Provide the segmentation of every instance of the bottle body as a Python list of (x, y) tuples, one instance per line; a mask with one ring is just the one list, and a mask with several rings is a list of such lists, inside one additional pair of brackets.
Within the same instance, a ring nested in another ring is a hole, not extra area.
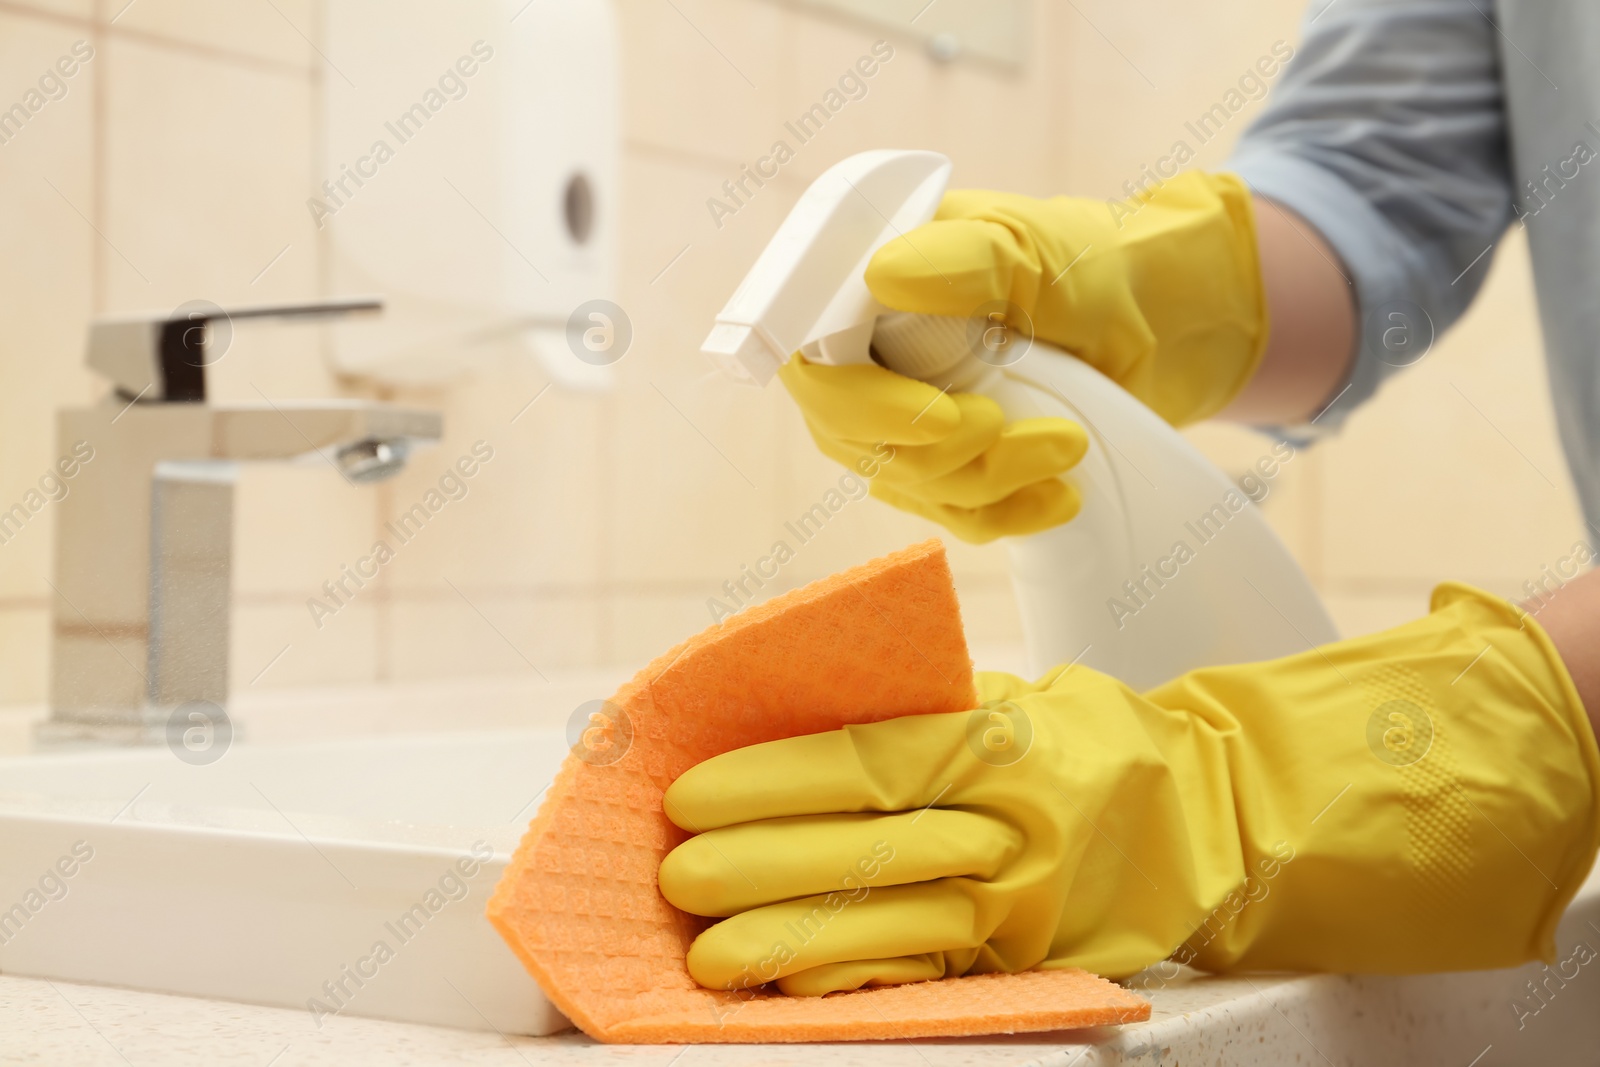
[[(955, 391), (979, 392), (996, 400), (1010, 421), (1038, 417), (1065, 417), (1083, 426), (1091, 439), (1085, 458), (1066, 477), (1079, 491), (1083, 507), (1073, 521), (1044, 532), (1005, 540), (1031, 671), (1040, 672), (1062, 662), (1079, 662), (1144, 689), (1198, 667), (1278, 657), (1337, 639), (1338, 634), (1308, 579), (1247, 494), (1148, 408), (1086, 364), (1038, 340), (1013, 361), (994, 366), (971, 352), (932, 361), (925, 343), (918, 359), (904, 359), (899, 337), (874, 337), (874, 351), (888, 368), (919, 370), (915, 376)], [(1273, 445), (1264, 442), (1264, 457), (1273, 458)]]

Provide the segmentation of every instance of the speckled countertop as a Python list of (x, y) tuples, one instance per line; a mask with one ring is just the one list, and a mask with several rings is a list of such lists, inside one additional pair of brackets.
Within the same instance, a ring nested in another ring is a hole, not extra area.
[[(971, 1039), (794, 1046), (603, 1046), (573, 1031), (544, 1038), (513, 1037), (343, 1016), (327, 1018), (319, 1029), (304, 1012), (19, 977), (0, 977), (0, 1063), (121, 1067), (148, 1064), (246, 1064), (264, 1067), (389, 1064), (560, 1065), (637, 1065), (641, 1067), (712, 1067), (761, 1065), (935, 1067), (1142, 1065), (1431, 1064), (1471, 1067), (1532, 1063), (1593, 1063), (1600, 1046), (1600, 980), (1592, 963), (1565, 981), (1548, 983), (1545, 1001), (1533, 1000), (1525, 983), (1546, 974), (1538, 965), (1518, 970), (1394, 978), (1348, 976), (1212, 978), (1187, 975), (1142, 989), (1155, 1006), (1150, 1022), (1114, 1029)], [(1579, 941), (1600, 947), (1600, 884), (1592, 879), (1563, 922), (1557, 948), (1564, 958)]]
[[(1287, 983), (1282, 979), (1256, 980), (1260, 993), (1239, 982), (1205, 980), (1152, 994), (1159, 1006), (1152, 1024), (1117, 1033), (1111, 1030), (939, 1041), (780, 1046), (602, 1046), (573, 1031), (544, 1038), (511, 1037), (342, 1016), (327, 1019), (319, 1030), (303, 1011), (243, 1005), (28, 978), (0, 977), (0, 1062), (57, 1065), (248, 1064), (273, 1066), (466, 1063), (486, 1065), (545, 1064), (624, 1064), (651, 1067), (767, 1064), (934, 1067), (953, 1065), (1090, 1064), (1138, 1061), (1163, 1042), (1158, 1036), (1189, 1011), (1212, 1001), (1267, 996)], [(1271, 1021), (1257, 1012), (1240, 1010), (1231, 1025), (1219, 1025), (1215, 1038), (1244, 1040), (1261, 1049)], [(1275, 1037), (1272, 1048), (1288, 1052)], [(1293, 1062), (1278, 1056), (1266, 1062)]]

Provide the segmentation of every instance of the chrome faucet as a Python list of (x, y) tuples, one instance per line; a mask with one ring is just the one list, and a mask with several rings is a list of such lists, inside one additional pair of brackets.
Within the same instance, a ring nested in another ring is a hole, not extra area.
[(377, 481), (399, 472), (414, 444), (438, 441), (441, 415), (361, 400), (327, 400), (218, 405), (207, 400), (207, 370), (220, 356), (211, 339), (235, 320), (266, 317), (303, 319), (379, 310), (381, 301), (363, 299), (226, 310), (209, 306), (190, 311), (96, 320), (89, 329), (87, 365), (111, 380), (113, 390), (97, 405), (58, 411), (56, 443), (74, 471), (56, 513), (50, 715), (39, 731), (40, 740), (151, 743), (163, 740), (176, 711), (193, 706), (225, 711), (228, 700), (233, 493), (239, 463), (265, 461), (329, 462), (352, 484)]

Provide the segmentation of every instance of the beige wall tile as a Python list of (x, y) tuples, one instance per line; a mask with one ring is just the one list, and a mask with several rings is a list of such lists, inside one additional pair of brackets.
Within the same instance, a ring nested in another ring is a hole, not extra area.
[(37, 703), (46, 700), (49, 682), (48, 660), (49, 610), (42, 605), (38, 607), (9, 606), (0, 612), (0, 704)]
[(615, 396), (616, 423), (607, 430), (617, 463), (608, 537), (609, 572), (618, 581), (716, 579), (734, 572), (752, 544), (765, 542), (781, 497), (775, 473), (776, 436), (769, 410), (787, 397), (715, 381), (701, 390), (668, 381), (631, 389)]
[[(1049, 88), (1056, 74), (1048, 41), (1034, 35), (1035, 61), (1018, 71), (978, 62), (940, 63), (920, 45), (873, 26), (796, 11), (790, 15), (794, 73), (782, 97), (782, 119), (791, 123), (820, 103), (863, 58), (877, 61), (877, 72), (862, 80), (865, 90), (831, 116), (818, 132), (803, 128), (804, 141), (788, 126), (774, 132), (796, 151), (794, 160), (785, 166), (784, 176), (808, 182), (828, 167), (853, 153), (884, 147), (921, 148), (944, 152), (955, 161), (954, 184), (1041, 193), (1060, 191), (1050, 174), (1058, 139), (1057, 105)], [(892, 58), (882, 62), (872, 50), (882, 40), (892, 51)]]
[[(937, 536), (944, 543), (956, 576), (1008, 577), (1007, 553), (1002, 544), (968, 545), (937, 524), (869, 497), (847, 502), (798, 555), (791, 568), (802, 580), (810, 581), (918, 541)], [(792, 523), (818, 503), (828, 503), (829, 490), (838, 490), (847, 500), (853, 487), (845, 468), (819, 454), (793, 404), (787, 402), (782, 411), (783, 442), (780, 454), (788, 469), (786, 503), (778, 524)]]
[[(131, 40), (113, 39), (104, 49), (117, 89), (107, 96), (105, 237), (118, 251), (107, 271), (107, 310), (167, 309), (197, 297), (225, 305), (304, 296), (314, 291), (314, 229), (303, 204), (313, 159), (310, 77), (250, 69), (208, 57)], [(262, 276), (261, 272), (287, 245), (291, 250)], [(232, 368), (224, 359), (218, 377), (228, 379)]]
[(103, 0), (102, 11), (108, 21), (113, 20), (116, 29), (160, 36), (199, 47), (305, 68), (314, 62), (327, 62), (317, 56), (311, 42), (320, 39), (315, 0), (274, 0), (270, 3), (256, 3), (249, 0)]
[(373, 519), (380, 488), (351, 485), (332, 467), (318, 460), (295, 464), (260, 464), (241, 467), (234, 496), (234, 590), (241, 596), (284, 594), (300, 600), (320, 594), (321, 583), (340, 578), (342, 566), (351, 565), (369, 553), (376, 535)]
[(1352, 637), (1374, 633), (1418, 619), (1427, 614), (1429, 598), (1427, 589), (1419, 588), (1413, 593), (1360, 593), (1332, 592), (1324, 594), (1324, 602), (1342, 637)]
[[(942, 115), (929, 99), (939, 81), (933, 63), (921, 48), (880, 28), (793, 9), (786, 13), (789, 51), (786, 61), (790, 73), (779, 100), (780, 120), (771, 137), (782, 141), (796, 153), (783, 172), (788, 180), (807, 183), (836, 162), (856, 152), (883, 147), (932, 148), (943, 125)], [(864, 59), (876, 62), (876, 72), (864, 79), (860, 97), (845, 103), (817, 129), (819, 117), (802, 126), (799, 120), (818, 104), (828, 107), (830, 89), (848, 98), (838, 83)], [(893, 51), (890, 59), (882, 60), (872, 49), (880, 39)]]
[[(591, 586), (600, 579), (603, 539), (599, 532), (605, 509), (601, 462), (602, 400), (550, 387), (533, 368), (523, 365), (482, 373), (443, 394), (418, 397), (417, 406), (433, 406), (444, 400), (445, 436), (439, 446), (418, 452), (407, 470), (387, 485), (378, 503), (379, 536), (396, 547), (397, 557), (385, 571), (397, 592), (450, 591), (446, 579), (459, 585), (520, 587), (534, 584), (574, 589)], [(424, 501), (430, 490), (449, 502), (405, 545), (388, 525)], [(461, 478), (462, 461), (473, 476)]]
[(389, 677), (397, 681), (468, 675), (543, 675), (596, 664), (599, 599), (589, 594), (526, 595), (494, 586), (461, 585), (459, 593), (449, 590), (438, 596), (396, 598), (389, 606)]
[(773, 5), (742, 0), (677, 0), (672, 5), (643, 0), (623, 0), (617, 5), (622, 57), (624, 135), (627, 140), (736, 165), (752, 160), (767, 148), (780, 122), (776, 105), (790, 66), (786, 13)]
[[(96, 236), (86, 216), (94, 213), (92, 158), (92, 101), (99, 68), (93, 58), (64, 80), (65, 94), (44, 104), (0, 148), (0, 188), (8, 209), (0, 215), (0, 244), (8, 251), (0, 265), (0, 287), (8, 296), (0, 306), (0, 375), (8, 384), (0, 399), (0, 510), (21, 502), (55, 460), (55, 410), (62, 405), (87, 402), (92, 392), (89, 374), (82, 368), (84, 323), (88, 315)], [(54, 520), (52, 505), (44, 504), (0, 549), (0, 703), (44, 701), (48, 685), (49, 586)], [(8, 12), (0, 13), (0, 69), (9, 72), (6, 106), (25, 100), (24, 93), (78, 41), (90, 37), (86, 27)]]
[(261, 690), (322, 684), (370, 682), (380, 677), (381, 641), (385, 631), (380, 624), (380, 606), (376, 599), (359, 599), (342, 606), (335, 615), (323, 617), (319, 629), (295, 589), (265, 602), (246, 596), (235, 599), (230, 640), (230, 689), (236, 695)]
[[(714, 624), (726, 614), (714, 614), (708, 602), (715, 595), (720, 604), (742, 607), (763, 601), (810, 580), (785, 569), (759, 589), (747, 584), (756, 595), (740, 606), (716, 589), (688, 587), (624, 587), (606, 597), (607, 629), (610, 644), (609, 661), (633, 669), (639, 668), (680, 642)], [(985, 669), (1017, 669), (1022, 634), (1008, 579), (981, 574), (971, 578), (957, 574), (957, 590), (969, 644), (997, 650), (996, 663), (979, 662)], [(845, 565), (856, 565), (881, 552), (862, 548)], [(737, 569), (728, 576), (731, 581), (740, 578)], [(907, 540), (890, 547), (903, 548)], [(805, 559), (804, 548), (796, 559)]]
[[(1269, 435), (1228, 423), (1212, 422), (1185, 428), (1182, 435), (1236, 484), (1244, 484), (1247, 477), (1264, 516), (1299, 562), (1315, 578), (1315, 570), (1320, 566), (1319, 545), (1312, 525), (1316, 512), (1311, 499), (1320, 485), (1314, 468), (1318, 462), (1314, 449), (1295, 448), (1286, 462), (1274, 451), (1284, 444)], [(1263, 476), (1262, 469), (1276, 471), (1269, 477)]]
[(997, 671), (1009, 673), (1022, 677), (1031, 677), (1024, 647), (1020, 641), (976, 642), (969, 636), (969, 647), (976, 671)]
[[(1019, 70), (1008, 71), (977, 63), (942, 64), (920, 55), (916, 59), (930, 66), (927, 93), (901, 101), (901, 113), (923, 107), (936, 123), (929, 146), (950, 156), (953, 161), (952, 187), (992, 188), (1040, 197), (1072, 192), (1058, 162), (1069, 131), (1065, 124), (1067, 93), (1080, 91), (1076, 85), (1067, 88), (1059, 58), (1061, 42), (1048, 34), (1059, 22), (1061, 12), (1042, 4), (1032, 6), (1038, 30), (1031, 38), (1032, 53), (1029, 63)], [(890, 135), (885, 142), (899, 143)]]
[(80, 20), (86, 22), (94, 17), (95, 0), (11, 0), (8, 6), (23, 9), (32, 9), (45, 16), (58, 16), (62, 19)]
[[(65, 95), (45, 103), (0, 148), (0, 191), (8, 208), (0, 214), (0, 246), (6, 249), (0, 269), (0, 374), (7, 384), (0, 401), (0, 511), (21, 503), (55, 461), (55, 410), (62, 405), (87, 402), (91, 395), (90, 376), (82, 367), (85, 320), (88, 316), (96, 236), (85, 216), (94, 213), (91, 146), (92, 100), (98, 68), (92, 59), (64, 81)], [(4, 108), (18, 101), (86, 33), (81, 27), (0, 12), (0, 69), (9, 72)], [(44, 598), (53, 534), (53, 509), (47, 504), (31, 513), (25, 526), (0, 545), (0, 597)]]
[(1294, 44), (1305, 5), (1299, 0), (1232, 0), (1223, 4), (1183, 5), (1085, 0), (1060, 15), (1059, 24), (1064, 40), (1054, 61), (1067, 71), (1062, 94), (1072, 191), (1085, 195), (1123, 195), (1123, 182), (1137, 179), (1144, 164), (1153, 165), (1181, 140), (1197, 153), (1195, 165), (1214, 168), (1224, 161), (1228, 149), (1265, 104), (1251, 99), (1215, 134), (1204, 140), (1184, 127), (1238, 86), (1239, 77), (1280, 40)]
[[(803, 430), (783, 434), (781, 460), (790, 469), (777, 513), (764, 526), (747, 528), (737, 562), (755, 567), (763, 557), (776, 558), (784, 553), (775, 547), (780, 541), (793, 556), (782, 567), (780, 576), (762, 591), (762, 599), (942, 532), (925, 520), (905, 514), (865, 495), (865, 483), (837, 464), (820, 456)], [(719, 581), (737, 578), (738, 565), (719, 576)], [(789, 424), (792, 416), (787, 411), (782, 423)], [(782, 403), (793, 408), (785, 394)]]
[[(1020, 648), (1023, 639), (1021, 622), (1009, 577), (983, 574), (970, 575), (957, 570), (956, 583), (962, 618), (969, 646)], [(979, 660), (976, 665), (980, 669), (1009, 669), (1004, 661), (993, 665)]]
[(1313, 448), (1298, 448), (1290, 461), (1281, 466), (1262, 503), (1262, 512), (1313, 583), (1321, 589), (1324, 585), (1325, 531), (1322, 515), (1323, 507), (1324, 463)]
[(712, 368), (698, 350), (719, 311), (802, 190), (798, 183), (773, 183), (758, 191), (735, 215), (722, 217), (719, 226), (705, 205), (729, 174), (714, 167), (631, 150), (623, 156), (620, 212), (622, 239), (618, 277), (620, 302), (633, 321), (633, 347), (615, 366), (621, 380), (642, 385), (669, 376), (691, 380), (705, 377)]
[(617, 582), (723, 578), (735, 572), (749, 544), (766, 539), (785, 489), (778, 463), (774, 415), (788, 401), (777, 384), (763, 391), (734, 383), (716, 375), (698, 349), (719, 311), (799, 190), (770, 185), (718, 229), (703, 204), (723, 177), (714, 169), (632, 152), (625, 158), (623, 211), (625, 236), (620, 275), (621, 301), (634, 323), (634, 346), (617, 366), (622, 388), (610, 399), (594, 447), (607, 457), (609, 499), (604, 569)]
[(1271, 455), (1275, 440), (1269, 436), (1245, 427), (1223, 422), (1209, 422), (1182, 428), (1181, 435), (1194, 447), (1231, 478), (1237, 479), (1252, 469), (1258, 460)]
[(713, 618), (706, 604), (707, 594), (699, 589), (682, 588), (658, 591), (642, 588), (624, 588), (606, 595), (603, 606), (609, 647), (607, 655), (610, 662), (631, 670), (639, 669), (684, 640), (712, 625)]
[(1331, 585), (1364, 579), (1449, 578), (1515, 586), (1566, 551), (1583, 532), (1554, 431), (1524, 242), (1515, 234), (1503, 244), (1485, 290), (1470, 314), (1417, 365), (1398, 377), (1325, 448), (1327, 477), (1325, 508), (1326, 578)]

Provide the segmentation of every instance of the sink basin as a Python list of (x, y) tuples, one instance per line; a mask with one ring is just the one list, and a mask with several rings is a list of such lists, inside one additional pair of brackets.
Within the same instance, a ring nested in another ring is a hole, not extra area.
[(530, 1035), (548, 1034), (568, 1026), (484, 917), (484, 904), (567, 749), (561, 730), (519, 729), (359, 738), (304, 744), (236, 743), (215, 763), (191, 766), (162, 748), (69, 752), (0, 760), (0, 972), (90, 982), (304, 1009), (316, 1020), (347, 1014)]

